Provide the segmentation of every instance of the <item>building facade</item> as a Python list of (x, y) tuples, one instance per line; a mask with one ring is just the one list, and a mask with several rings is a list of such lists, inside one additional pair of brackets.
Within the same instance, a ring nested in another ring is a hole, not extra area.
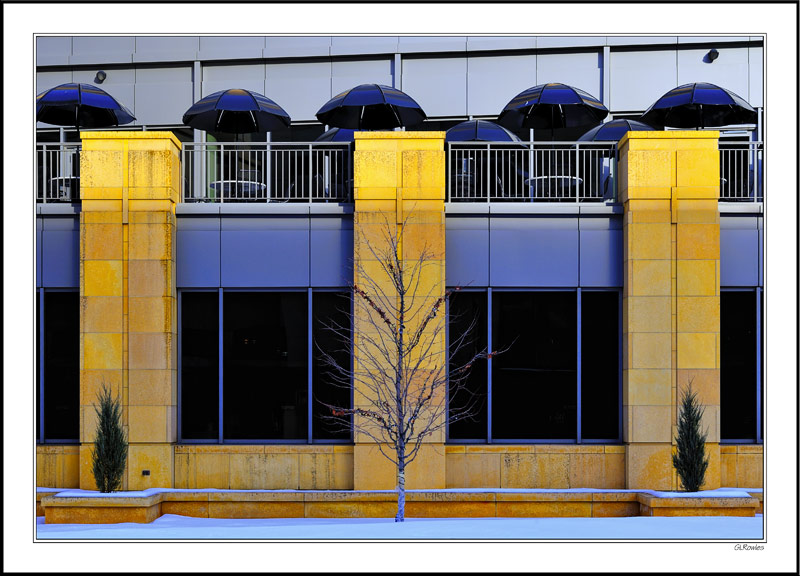
[[(760, 110), (763, 102), (762, 37), (38, 37), (37, 38), (37, 92), (65, 82), (97, 82), (135, 113), (136, 124), (107, 131), (82, 131), (38, 125), (37, 238), (37, 486), (94, 489), (90, 460), (96, 393), (104, 383), (120, 396), (131, 449), (125, 488), (392, 489), (394, 472), (369, 441), (326, 426), (324, 403), (353, 403), (349, 392), (330, 387), (319, 352), (339, 350), (323, 325), (342, 316), (356, 265), (365, 258), (361, 241), (375, 217), (420, 219), (419, 233), (441, 253), (435, 285), (462, 288), (450, 302), (450, 334), (461, 331), (463, 318), (477, 319), (474, 347), (509, 350), (474, 367), (467, 388), (483, 400), (470, 420), (451, 424), (429, 442), (409, 472), (409, 488), (679, 488), (671, 464), (680, 389), (691, 381), (705, 406), (711, 464), (707, 486), (762, 487), (763, 200), (759, 124), (710, 130), (630, 132), (607, 154), (541, 145), (510, 152), (520, 162), (572, 153), (582, 188), (565, 195), (534, 194), (527, 180), (524, 196), (499, 194), (504, 179), (485, 170), (485, 193), (466, 194), (454, 166), (476, 156), (444, 142), (444, 130), (468, 118), (494, 119), (516, 93), (545, 81), (574, 85), (601, 99), (614, 118), (636, 118), (666, 90), (700, 80), (726, 87)], [(313, 115), (332, 95), (366, 81), (398, 87), (419, 101), (429, 120), (400, 132), (358, 134), (353, 145), (320, 147), (310, 143), (327, 129)], [(182, 113), (200, 97), (230, 87), (252, 88), (280, 103), (293, 118), (292, 128), (229, 145), (226, 138), (181, 126)], [(223, 193), (225, 180), (251, 181), (223, 164), (247, 157), (242, 169), (266, 172), (266, 197), (254, 200)], [(80, 186), (62, 200), (62, 173)]]

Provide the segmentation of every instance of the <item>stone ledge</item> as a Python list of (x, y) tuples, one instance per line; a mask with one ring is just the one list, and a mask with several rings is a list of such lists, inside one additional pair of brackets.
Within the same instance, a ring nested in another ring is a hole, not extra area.
[[(149, 489), (144, 491), (107, 494), (75, 490), (42, 493), (41, 501), (46, 523), (111, 523), (128, 522), (147, 523), (164, 514), (214, 518), (392, 517), (396, 509), (396, 491), (242, 490)], [(570, 490), (453, 489), (449, 490), (411, 490), (406, 492), (407, 517), (609, 517), (654, 516), (753, 516), (760, 511), (760, 492), (735, 489), (723, 489), (690, 494), (635, 490), (604, 490), (582, 489)]]

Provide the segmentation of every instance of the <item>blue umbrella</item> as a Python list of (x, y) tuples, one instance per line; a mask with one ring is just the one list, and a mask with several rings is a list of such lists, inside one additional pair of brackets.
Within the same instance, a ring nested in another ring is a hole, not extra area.
[(591, 129), (582, 135), (578, 140), (581, 141), (619, 141), (626, 132), (631, 131), (651, 131), (655, 130), (652, 126), (636, 120), (619, 119), (613, 120)]
[(242, 133), (261, 133), (290, 126), (291, 119), (284, 109), (270, 99), (258, 93), (243, 89), (228, 89), (208, 95), (195, 103), (183, 114), (183, 123), (197, 129), (213, 132)]
[(753, 124), (757, 122), (757, 112), (742, 98), (728, 90), (709, 83), (691, 83), (672, 89), (661, 97), (641, 116), (641, 120), (657, 126), (668, 126), (678, 128), (700, 128), (740, 124)]
[(446, 131), (445, 142), (485, 141), (500, 142), (521, 142), (520, 138), (508, 130), (499, 125), (489, 121), (483, 120), (472, 120), (459, 123)]
[(36, 121), (57, 125), (93, 128), (106, 127), (127, 124), (135, 120), (134, 115), (124, 106), (103, 90), (90, 84), (66, 83), (47, 90), (37, 95), (36, 100)]
[(317, 142), (354, 142), (354, 134), (355, 130), (343, 128), (332, 128), (327, 131), (314, 140)]
[(339, 94), (323, 105), (315, 115), (324, 124), (345, 128), (375, 130), (396, 128), (421, 123), (427, 116), (415, 100), (400, 90), (388, 86), (375, 84), (362, 84)]
[(498, 117), (498, 123), (514, 131), (518, 131), (524, 128), (549, 129), (552, 136), (556, 129), (588, 128), (597, 125), (608, 115), (608, 110), (599, 100), (582, 90), (559, 83), (549, 83), (532, 87), (520, 93), (509, 102)]

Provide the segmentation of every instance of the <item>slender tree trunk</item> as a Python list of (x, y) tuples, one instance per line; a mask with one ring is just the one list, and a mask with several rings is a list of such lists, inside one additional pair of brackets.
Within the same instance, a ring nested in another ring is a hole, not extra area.
[(395, 522), (404, 522), (405, 506), (405, 468), (404, 447), (402, 452), (398, 454), (398, 473), (397, 471), (398, 481), (397, 485), (398, 489), (398, 507), (397, 514), (395, 518)]

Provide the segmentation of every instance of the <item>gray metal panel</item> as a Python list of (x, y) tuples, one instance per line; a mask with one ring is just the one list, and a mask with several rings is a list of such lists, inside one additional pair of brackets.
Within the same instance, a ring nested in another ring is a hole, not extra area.
[(72, 54), (69, 60), (71, 64), (98, 64), (131, 63), (135, 49), (135, 36), (72, 36)]
[(199, 43), (198, 60), (205, 60), (245, 58), (261, 58), (265, 45), (265, 38), (262, 36), (200, 36)]
[(309, 217), (290, 218), (224, 217), (221, 220), (221, 283), (223, 287), (309, 287)]
[(720, 285), (724, 287), (747, 286), (759, 286), (759, 231), (755, 229), (720, 229)]
[(481, 287), (489, 285), (489, 217), (454, 217), (448, 216), (446, 220), (446, 286), (460, 286)]
[(312, 57), (317, 56), (326, 57), (330, 55), (331, 37), (327, 36), (306, 36), (302, 37), (274, 36), (266, 37), (266, 43), (263, 53), (263, 57)]
[(602, 51), (589, 51), (591, 52), (571, 53), (543, 54), (537, 55), (537, 85), (552, 82), (558, 82), (579, 88), (598, 98), (602, 96)]
[(36, 287), (38, 288), (42, 286), (42, 239), (43, 219), (37, 216), (36, 221), (36, 248), (35, 252), (36, 264)]
[[(678, 36), (678, 44), (706, 43), (713, 44), (725, 42), (747, 42), (751, 38), (748, 36)], [(710, 48), (715, 46), (709, 46)]]
[(610, 104), (606, 104), (610, 110), (623, 111), (644, 111), (666, 92), (677, 86), (677, 50), (650, 50), (625, 52), (611, 51), (610, 58)]
[(43, 218), (42, 241), (41, 273), (43, 287), (55, 287), (68, 288), (79, 287), (80, 283), (79, 276), (79, 224), (76, 218), (56, 218)]
[(510, 56), (469, 57), (467, 63), (467, 115), (498, 115), (504, 107), (515, 95), (536, 84), (536, 55), (516, 55)]
[(677, 44), (677, 36), (606, 36), (606, 43), (610, 46), (648, 45), (654, 45)]
[(398, 43), (398, 52), (402, 53), (425, 52), (458, 51), (465, 51), (467, 43), (467, 36), (400, 36)]
[(353, 280), (353, 221), (351, 216), (344, 217), (311, 217), (310, 272), (311, 287), (337, 287), (348, 286)]
[[(387, 59), (351, 61), (332, 61), (331, 66), (332, 81), (331, 90), (333, 95), (338, 94), (355, 86), (366, 83), (373, 83), (392, 86), (392, 60)], [(322, 101), (317, 109), (326, 102)]]
[(220, 286), (220, 271), (221, 243), (219, 230), (201, 230), (185, 229), (179, 225), (176, 237), (176, 279), (178, 288), (189, 288), (216, 287)]
[(69, 57), (72, 51), (72, 37), (40, 37), (36, 39), (36, 66), (65, 65), (69, 64)]
[(749, 83), (748, 48), (733, 48), (717, 47), (720, 56), (711, 63), (705, 63), (703, 60), (710, 48), (706, 48), (678, 51), (678, 85), (695, 82), (708, 82), (730, 90), (745, 99), (749, 91)]
[(606, 36), (537, 36), (537, 49), (550, 48), (581, 47), (602, 47), (606, 41)]
[(194, 61), (197, 57), (200, 41), (198, 36), (136, 36), (135, 41), (135, 52), (133, 56), (134, 62), (157, 62)]
[(252, 90), (264, 94), (266, 69), (264, 64), (245, 64), (243, 65), (207, 65), (202, 67), (202, 97), (223, 90), (231, 88), (239, 88)]
[(534, 36), (469, 36), (467, 39), (467, 51), (502, 50), (529, 49), (536, 49), (537, 38)]
[[(182, 124), (182, 117), (184, 113), (193, 103), (192, 69), (188, 66), (168, 68), (140, 68), (136, 70), (135, 101), (135, 113), (138, 124)], [(170, 96), (165, 99), (165, 93)]]
[(330, 46), (330, 55), (350, 55), (373, 54), (393, 54), (397, 52), (398, 44), (398, 37), (394, 36), (367, 37), (347, 36), (332, 36)]
[(609, 227), (605, 229), (584, 229), (582, 220), (580, 235), (580, 285), (584, 287), (621, 287), (623, 283), (623, 230)]
[(764, 85), (763, 60), (763, 47), (752, 47), (748, 49), (749, 54), (748, 58), (749, 64), (749, 87), (747, 101), (754, 107), (764, 107), (763, 91)]
[(306, 63), (278, 63), (266, 65), (266, 94), (284, 108), (294, 121), (311, 120), (316, 120), (315, 114), (331, 97), (331, 62), (308, 62)]
[(578, 253), (579, 247), (578, 220), (574, 218), (492, 218), (490, 226), (490, 285), (496, 287), (575, 287), (578, 283)]
[(429, 117), (438, 116), (462, 116), (467, 114), (466, 99), (466, 86), (467, 60), (464, 56), (455, 58), (402, 59), (402, 90), (417, 101)]

